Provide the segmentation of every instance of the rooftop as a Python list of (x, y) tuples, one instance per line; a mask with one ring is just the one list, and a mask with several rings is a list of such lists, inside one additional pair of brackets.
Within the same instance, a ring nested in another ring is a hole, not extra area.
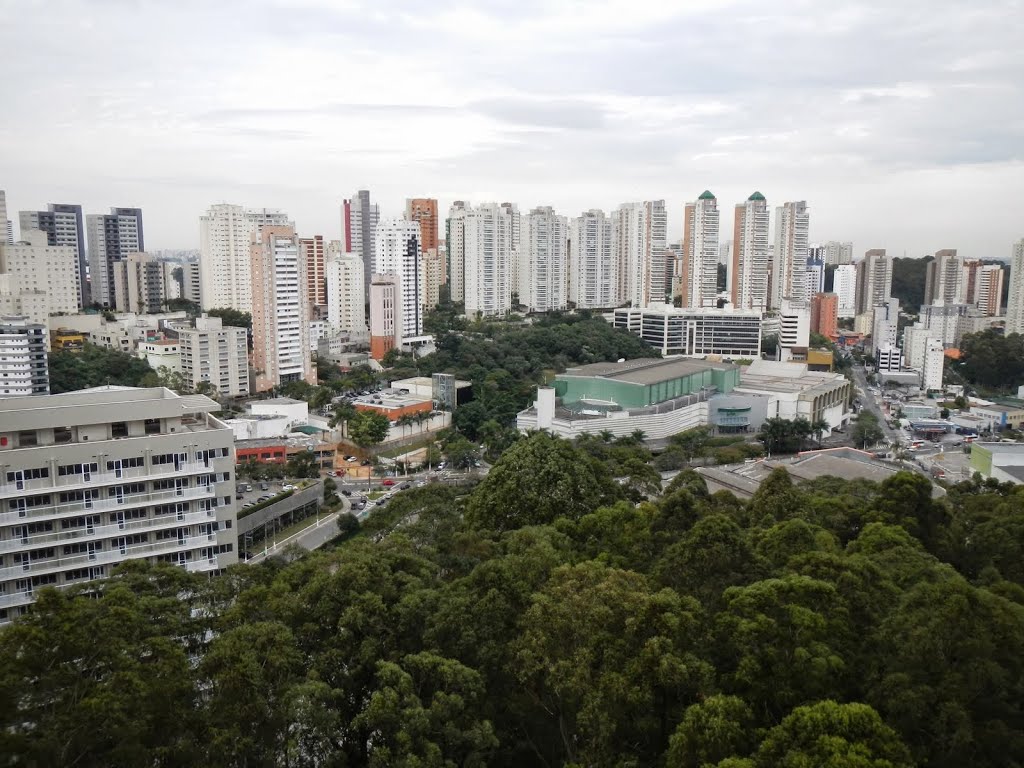
[(741, 391), (754, 391), (784, 393), (805, 393), (817, 387), (828, 389), (847, 381), (842, 374), (822, 371), (809, 371), (807, 364), (755, 360), (752, 364), (742, 369), (740, 383), (737, 389)]
[(764, 201), (765, 197), (758, 191), (756, 191), (747, 199), (750, 201)]
[(713, 200), (717, 198), (709, 190), (705, 190), (701, 195), (699, 195), (698, 199), (709, 199)]
[(589, 377), (610, 379), (638, 385), (650, 385), (710, 370), (728, 370), (736, 367), (730, 364), (709, 362), (684, 358), (652, 359), (644, 358), (620, 362), (596, 363), (567, 369), (561, 376), (572, 377)]
[(1024, 443), (981, 442), (976, 442), (972, 444), (972, 448), (983, 448), (994, 454), (1019, 454), (1024, 453)]
[(253, 404), (287, 405), (293, 405), (306, 402), (304, 401), (286, 397), (276, 397), (262, 400), (253, 401)]

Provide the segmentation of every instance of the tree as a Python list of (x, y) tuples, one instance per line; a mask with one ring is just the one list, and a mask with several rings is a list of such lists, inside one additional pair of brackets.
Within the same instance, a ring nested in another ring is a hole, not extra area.
[(356, 534), (360, 529), (360, 523), (356, 515), (346, 512), (340, 512), (336, 520), (336, 525), (342, 538), (348, 538)]
[(108, 385), (142, 386), (143, 379), (154, 372), (144, 360), (122, 352), (87, 343), (81, 351), (56, 350), (48, 353), (48, 360), (51, 394), (58, 394), (84, 388)]
[(477, 459), (477, 448), (465, 438), (461, 436), (457, 436), (445, 444), (444, 451), (444, 455), (452, 467), (456, 469), (467, 469), (472, 468)]
[(589, 458), (565, 440), (540, 432), (518, 441), (505, 453), (471, 495), (467, 507), (467, 517), (474, 525), (502, 531), (529, 525), (549, 523), (562, 516), (572, 519), (580, 517), (617, 495), (608, 479), (597, 474)]
[(878, 713), (868, 705), (859, 703), (838, 704), (830, 699), (810, 705), (796, 708), (777, 726), (771, 729), (757, 750), (754, 760), (755, 768), (803, 768), (811, 766), (849, 766), (853, 768), (912, 768), (913, 764), (909, 752), (895, 731), (884, 723)]
[(288, 458), (285, 471), (289, 477), (300, 478), (318, 478), (320, 474), (320, 464), (316, 454), (311, 451), (303, 450), (293, 454)]
[(379, 444), (386, 439), (390, 426), (390, 421), (385, 415), (375, 411), (359, 410), (348, 422), (348, 431), (350, 439), (362, 448), (366, 449)]
[(242, 312), (233, 308), (226, 307), (220, 308), (207, 309), (206, 312), (209, 316), (221, 318), (224, 326), (245, 328), (251, 330), (252, 326), (252, 318), (250, 313), (246, 312)]
[(681, 768), (697, 768), (717, 762), (731, 755), (748, 753), (753, 745), (753, 715), (745, 702), (736, 696), (714, 695), (701, 702), (687, 708), (671, 739), (668, 755), (669, 764)]
[(884, 438), (884, 434), (875, 415), (869, 411), (865, 410), (861, 410), (851, 432), (851, 438), (855, 445), (865, 449), (870, 446), (878, 443)]

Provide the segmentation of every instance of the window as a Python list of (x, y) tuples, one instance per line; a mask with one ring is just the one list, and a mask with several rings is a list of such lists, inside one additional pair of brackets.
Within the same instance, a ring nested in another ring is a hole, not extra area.
[(58, 427), (54, 429), (54, 442), (58, 444), (71, 442), (72, 438), (72, 432), (70, 427)]
[(160, 434), (160, 423), (159, 419), (145, 419), (144, 423), (145, 435)]
[(62, 465), (58, 467), (58, 476), (67, 476), (80, 475), (86, 472), (97, 472), (97, 463), (94, 463), (88, 464), (78, 464)]
[(111, 438), (120, 438), (128, 436), (128, 430), (127, 423), (123, 422), (113, 422), (111, 425)]
[(37, 445), (37, 434), (35, 430), (26, 430), (18, 432), (18, 439), (19, 447), (33, 447)]
[[(140, 468), (144, 467), (144, 457), (136, 457), (124, 458), (119, 460), (122, 469), (129, 468)], [(106, 466), (108, 471), (115, 469), (115, 461), (108, 461)]]
[[(45, 467), (41, 468), (35, 468), (19, 470), (21, 480), (40, 479), (49, 478), (49, 469)], [(15, 482), (18, 473), (14, 472), (7, 472), (7, 482)]]

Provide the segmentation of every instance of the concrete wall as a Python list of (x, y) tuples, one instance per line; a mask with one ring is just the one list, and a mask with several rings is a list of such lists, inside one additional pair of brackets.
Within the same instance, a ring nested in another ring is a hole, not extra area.
[(323, 496), (323, 483), (319, 479), (311, 486), (295, 492), (286, 498), (261, 509), (256, 512), (237, 520), (237, 536), (240, 537), (252, 531), (269, 522), (307, 505), (312, 503), (321, 504)]

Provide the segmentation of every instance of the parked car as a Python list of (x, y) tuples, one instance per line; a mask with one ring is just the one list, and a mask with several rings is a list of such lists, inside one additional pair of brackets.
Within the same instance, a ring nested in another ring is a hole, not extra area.
[(389, 479), (384, 479), (382, 482), (382, 486), (389, 487), (393, 486), (395, 485), (394, 481), (388, 478)]
[(357, 457), (353, 456), (347, 456), (346, 458), (345, 456), (345, 461), (349, 463), (353, 463), (357, 461)]
[(347, 489), (341, 489), (341, 494), (345, 496), (351, 496), (351, 490)]
[(282, 486), (282, 491), (292, 491), (297, 489), (298, 488), (294, 485), (290, 484), (287, 484)]
[[(263, 491), (268, 491), (269, 489), (269, 484), (265, 482), (261, 482), (263, 483), (260, 483), (260, 490)], [(248, 490), (252, 490), (250, 486)]]
[(245, 492), (250, 492), (253, 490), (253, 486), (250, 484), (245, 484), (243, 488)]
[(360, 462), (361, 466), (370, 466), (371, 462), (365, 459)]
[(408, 489), (412, 487), (411, 483), (407, 482), (404, 482), (398, 487), (403, 490)]

